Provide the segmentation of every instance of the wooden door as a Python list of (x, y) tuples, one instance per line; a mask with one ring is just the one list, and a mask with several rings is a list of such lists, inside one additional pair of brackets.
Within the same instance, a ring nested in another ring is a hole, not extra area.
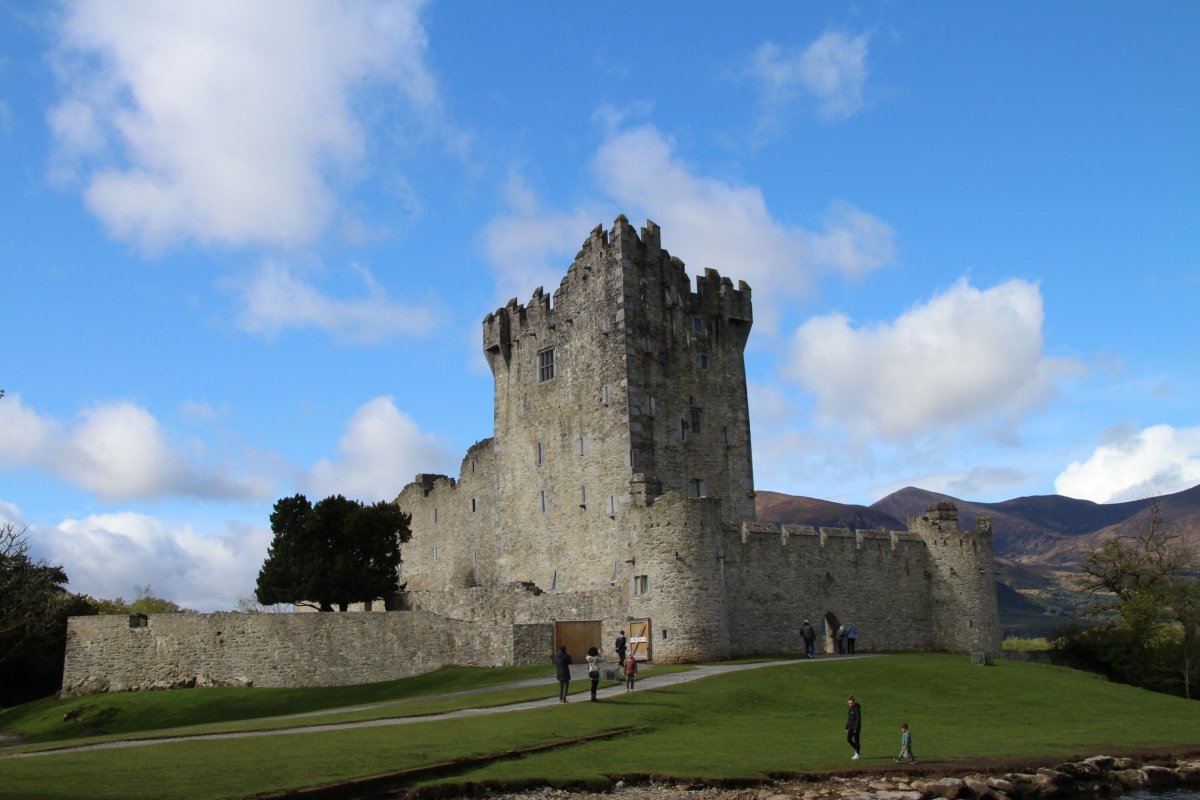
[(629, 651), (638, 661), (652, 661), (651, 623), (649, 619), (629, 620), (629, 633), (627, 640)]
[(555, 621), (555, 650), (565, 645), (574, 665), (585, 663), (585, 657), (589, 648), (594, 647), (601, 648), (601, 621)]

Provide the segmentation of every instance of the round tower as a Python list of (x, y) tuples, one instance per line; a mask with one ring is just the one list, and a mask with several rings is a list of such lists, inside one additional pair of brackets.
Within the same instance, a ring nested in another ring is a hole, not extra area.
[(631, 550), (632, 569), (630, 619), (649, 619), (652, 657), (656, 662), (685, 662), (718, 660), (730, 657), (729, 632), (720, 553), (721, 530), (721, 501), (714, 497), (690, 498), (679, 492), (667, 492), (645, 509), (643, 523), (635, 533)]

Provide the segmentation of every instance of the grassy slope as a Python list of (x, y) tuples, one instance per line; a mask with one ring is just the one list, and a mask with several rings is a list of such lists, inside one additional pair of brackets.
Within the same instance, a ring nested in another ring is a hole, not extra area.
[(632, 726), (640, 730), (636, 734), (492, 764), (448, 780), (586, 779), (601, 775), (645, 773), (729, 777), (817, 770), (850, 765), (843, 734), (846, 694), (855, 692), (864, 705), (864, 761), (867, 766), (889, 760), (898, 743), (899, 722), (912, 724), (917, 755), (926, 763), (961, 757), (1084, 755), (1143, 747), (1200, 746), (1200, 704), (1106, 682), (1092, 675), (1054, 667), (1004, 662), (990, 668), (974, 667), (962, 656), (915, 654), (845, 661), (820, 661), (753, 670), (654, 691), (640, 691), (598, 703), (550, 704), (532, 711), (383, 728), (158, 745), (135, 750), (102, 751), (0, 761), (0, 798), (225, 798), (388, 771)]
[[(63, 701), (46, 698), (0, 712), (0, 729), (20, 734), (30, 743), (63, 740), (99, 735), (141, 733), (184, 726), (196, 726), (381, 703), (413, 701), (435, 695), (484, 688), (539, 677), (552, 684), (552, 668), (545, 665), (501, 668), (451, 667), (409, 678), (389, 682), (311, 689), (273, 689), (217, 688), (163, 692), (139, 692), (90, 695)], [(396, 709), (375, 716), (406, 716)], [(79, 710), (76, 720), (64, 720), (66, 713)], [(335, 721), (343, 721), (352, 717), (339, 715)], [(214, 729), (231, 730), (237, 726), (226, 726)]]

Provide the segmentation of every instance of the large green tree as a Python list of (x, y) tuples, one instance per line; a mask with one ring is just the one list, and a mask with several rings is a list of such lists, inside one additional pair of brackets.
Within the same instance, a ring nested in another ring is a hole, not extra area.
[[(1082, 569), (1082, 586), (1097, 599), (1095, 612), (1111, 621), (1079, 638), (1093, 640), (1098, 656), (1116, 677), (1149, 686), (1174, 684), (1185, 697), (1192, 697), (1200, 663), (1200, 554), (1180, 536), (1171, 532), (1157, 504), (1150, 504), (1144, 525), (1135, 535), (1110, 538), (1086, 556)], [(1107, 654), (1100, 649), (1107, 638)]]
[(71, 593), (64, 587), (68, 580), (63, 568), (31, 559), (26, 530), (4, 522), (0, 527), (0, 706), (16, 704), (54, 693), (61, 687), (67, 617), (96, 613), (87, 599)]
[(303, 494), (278, 500), (271, 515), (271, 524), (274, 538), (258, 577), (255, 596), (259, 603), (266, 605), (285, 603), (315, 607), (322, 611), (345, 610), (350, 603), (370, 601), (391, 595), (397, 588), (400, 545), (410, 539), (410, 517), (392, 503), (382, 502), (366, 505), (335, 494), (312, 505)]

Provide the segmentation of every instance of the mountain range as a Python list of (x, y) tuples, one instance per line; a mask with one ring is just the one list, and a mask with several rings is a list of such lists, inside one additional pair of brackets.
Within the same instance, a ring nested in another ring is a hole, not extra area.
[(1001, 623), (1007, 636), (1052, 636), (1087, 606), (1090, 598), (1078, 589), (1077, 580), (1085, 555), (1112, 536), (1128, 536), (1146, 530), (1152, 505), (1156, 505), (1169, 531), (1200, 552), (1200, 485), (1177, 493), (1119, 503), (1102, 504), (1055, 495), (1027, 496), (994, 503), (976, 502), (908, 486), (868, 506), (852, 505), (768, 491), (756, 492), (756, 513), (759, 522), (859, 529), (907, 530), (907, 519), (921, 516), (934, 502), (951, 501), (958, 507), (960, 529), (972, 530), (979, 516), (991, 517)]

